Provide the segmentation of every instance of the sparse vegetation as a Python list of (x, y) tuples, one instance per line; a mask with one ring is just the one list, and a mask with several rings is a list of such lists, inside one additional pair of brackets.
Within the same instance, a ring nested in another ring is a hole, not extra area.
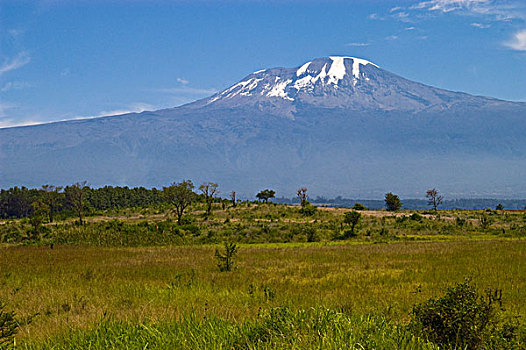
[(216, 249), (215, 256), (218, 262), (218, 266), (219, 270), (223, 272), (227, 272), (232, 270), (234, 265), (234, 258), (238, 251), (238, 245), (232, 242), (224, 242), (224, 252), (220, 252), (219, 249)]
[[(428, 300), (470, 275), (482, 290), (499, 286), (507, 309), (489, 327), (494, 335), (478, 344), (480, 349), (515, 348), (524, 342), (524, 327), (519, 317), (526, 315), (524, 302), (526, 283), (521, 277), (525, 262), (526, 215), (522, 212), (489, 210), (440, 210), (440, 216), (433, 211), (362, 211), (314, 206), (305, 199), (304, 207), (235, 200), (236, 206), (228, 206), (220, 198), (209, 201), (193, 192), (192, 182), (182, 181), (160, 191), (128, 191), (112, 188), (86, 190), (83, 225), (75, 223), (75, 212), (65, 206), (56, 211), (52, 223), (39, 193), (22, 190), (3, 198), (26, 198), (31, 208), (24, 218), (3, 220), (0, 224), (0, 297), (17, 311), (18, 331), (15, 342), (29, 349), (55, 348), (84, 348), (88, 343), (94, 348), (145, 346), (152, 348), (213, 348), (222, 347), (283, 349), (296, 346), (300, 348), (349, 348), (349, 337), (379, 350), (408, 346), (413, 349), (448, 348), (436, 339), (427, 338), (428, 329), (418, 334), (413, 307), (422, 311)], [(148, 206), (120, 207), (108, 204), (111, 196), (124, 193), (136, 195), (138, 199), (119, 197), (114, 202), (152, 201)], [(31, 324), (19, 321), (37, 315)], [(185, 200), (179, 212), (177, 197)], [(207, 214), (210, 204), (214, 214)]]

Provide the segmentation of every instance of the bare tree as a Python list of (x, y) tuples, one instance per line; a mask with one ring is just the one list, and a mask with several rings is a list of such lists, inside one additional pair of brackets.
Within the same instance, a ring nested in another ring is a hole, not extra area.
[(307, 189), (306, 187), (302, 187), (297, 190), (297, 196), (299, 197), (300, 201), (301, 207), (305, 207), (305, 206), (307, 202)]
[(218, 192), (217, 188), (218, 184), (210, 182), (206, 182), (201, 185), (200, 185), (199, 189), (204, 196), (207, 204), (207, 209), (206, 213), (208, 217), (211, 214), (214, 197)]
[(87, 180), (82, 182), (78, 182), (72, 185), (65, 188), (65, 192), (68, 202), (72, 208), (77, 214), (79, 218), (80, 225), (84, 224), (83, 223), (83, 212), (85, 204), (85, 199), (86, 195), (89, 190), (89, 186), (87, 184)]
[(232, 206), (235, 207), (236, 207), (237, 203), (236, 205), (236, 192), (234, 191), (232, 191), (230, 195), (232, 202)]
[(166, 201), (174, 205), (176, 211), (178, 223), (180, 226), (182, 217), (186, 208), (196, 199), (196, 195), (193, 191), (194, 186), (191, 180), (185, 180), (178, 183), (174, 183), (167, 187), (163, 187), (163, 195)]
[(438, 191), (434, 188), (426, 191), (426, 196), (428, 199), (428, 205), (432, 206), (435, 212), (438, 210), (438, 206), (442, 203), (443, 199), (443, 195), (439, 195)]

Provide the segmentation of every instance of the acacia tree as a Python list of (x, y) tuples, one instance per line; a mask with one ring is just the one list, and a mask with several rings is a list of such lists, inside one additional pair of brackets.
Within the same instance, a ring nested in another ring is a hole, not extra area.
[(67, 200), (72, 209), (76, 212), (79, 219), (79, 224), (82, 225), (83, 223), (83, 212), (85, 204), (85, 198), (90, 188), (87, 184), (87, 180), (82, 182), (78, 182), (70, 186), (67, 186), (64, 191), (66, 195)]
[(62, 189), (62, 187), (58, 187), (51, 185), (42, 185), (42, 199), (43, 203), (47, 205), (48, 209), (48, 214), (49, 222), (52, 223), (54, 218), (54, 213), (60, 208), (61, 204), (61, 198), (62, 194), (60, 192)]
[(274, 190), (266, 189), (264, 190), (259, 192), (256, 196), (258, 199), (263, 201), (268, 204), (268, 200), (275, 197), (275, 192)]
[(181, 220), (185, 210), (196, 198), (196, 194), (193, 192), (194, 186), (191, 180), (184, 180), (176, 184), (175, 182), (171, 185), (167, 187), (163, 187), (163, 196), (166, 201), (174, 205), (176, 211), (177, 217), (177, 221), (180, 226)]
[(297, 195), (300, 200), (301, 207), (305, 207), (305, 206), (307, 203), (307, 189), (306, 187), (302, 187), (297, 190)]
[(402, 205), (402, 203), (397, 195), (390, 192), (385, 194), (385, 204), (388, 211), (396, 211), (400, 209)]
[(350, 225), (351, 227), (351, 231), (350, 236), (354, 235), (354, 231), (355, 227), (358, 223), (361, 217), (361, 213), (360, 213), (356, 211), (345, 212), (344, 221), (345, 223)]
[(426, 195), (428, 199), (428, 205), (432, 206), (435, 212), (438, 210), (438, 206), (442, 203), (443, 199), (443, 195), (439, 195), (438, 191), (435, 188), (427, 190)]
[(218, 192), (217, 188), (218, 184), (210, 182), (206, 182), (202, 184), (201, 184), (199, 188), (199, 189), (204, 196), (207, 204), (207, 209), (206, 213), (208, 217), (211, 214), (214, 197)]

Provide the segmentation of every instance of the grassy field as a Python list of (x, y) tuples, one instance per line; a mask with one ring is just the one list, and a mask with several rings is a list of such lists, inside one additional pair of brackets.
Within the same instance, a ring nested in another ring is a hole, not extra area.
[[(525, 318), (526, 313), (526, 242), (524, 238), (524, 213), (446, 212), (436, 215), (421, 213), (410, 218), (414, 213), (363, 212), (356, 237), (342, 240), (340, 235), (350, 228), (342, 224), (344, 209), (321, 209), (311, 216), (300, 215), (295, 207), (254, 205), (231, 210), (216, 210), (212, 217), (204, 218), (198, 206), (191, 212), (185, 225), (177, 227), (166, 213), (155, 209), (115, 212), (89, 218), (88, 224), (82, 227), (67, 221), (47, 226), (40, 241), (11, 242), (0, 247), (0, 299), (23, 320), (32, 316), (32, 322), (21, 327), (16, 339), (18, 346), (30, 348), (210, 348), (350, 348), (390, 349), (394, 348), (423, 349), (435, 347), (402, 332), (400, 327), (408, 323), (413, 305), (443, 293), (446, 288), (470, 278), (479, 290), (502, 289), (505, 316)], [(223, 240), (241, 241), (234, 271), (220, 272), (213, 254)], [(26, 223), (17, 221), (3, 224), (4, 236), (16, 227), (23, 227)], [(490, 225), (482, 228), (480, 215), (492, 216)], [(316, 242), (306, 242), (314, 236)]]

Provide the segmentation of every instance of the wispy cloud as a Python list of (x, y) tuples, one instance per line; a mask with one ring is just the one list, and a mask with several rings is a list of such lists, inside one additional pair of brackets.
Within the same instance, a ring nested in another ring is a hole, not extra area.
[(5, 128), (19, 126), (23, 126), (30, 125), (39, 124), (42, 122), (38, 120), (38, 116), (27, 117), (22, 120), (18, 119), (14, 119), (13, 117), (10, 117), (8, 111), (14, 109), (19, 108), (19, 106), (10, 102), (0, 101), (0, 128)]
[(13, 82), (8, 82), (4, 84), (2, 88), (0, 90), (2, 92), (7, 92), (13, 90), (21, 90), (27, 88), (33, 87), (33, 84), (23, 81), (11, 81)]
[(491, 25), (487, 24), (477, 23), (479, 22), (473, 22), (475, 23), (471, 23), (471, 26), (481, 29), (486, 29), (491, 27)]
[(138, 103), (133, 103), (125, 107), (120, 109), (106, 110), (100, 112), (94, 115), (86, 116), (76, 116), (71, 119), (84, 119), (97, 118), (106, 116), (110, 116), (126, 114), (133, 113), (140, 113), (145, 111), (157, 109), (152, 105), (147, 103), (137, 102)]
[(526, 7), (524, 2), (519, 0), (427, 0), (425, 1), (421, 1), (416, 4), (409, 7), (412, 10), (427, 10), (433, 12), (448, 13), (453, 12), (470, 15), (481, 16), (488, 16), (495, 20), (526, 19)]
[(365, 47), (370, 45), (370, 43), (356, 42), (353, 42), (345, 44), (345, 46), (354, 47)]
[(15, 121), (15, 120), (7, 118), (0, 118), (0, 129), (2, 128), (6, 128), (23, 126), (38, 125), (43, 123), (42, 121), (34, 120)]
[(509, 41), (504, 43), (504, 45), (514, 50), (521, 51), (526, 51), (526, 30), (522, 30), (514, 34), (513, 39)]
[(0, 63), (0, 75), (19, 68), (27, 64), (32, 60), (26, 52), (22, 52), (13, 58), (5, 60), (1, 65)]
[(148, 103), (136, 102), (119, 109), (105, 110), (99, 112), (91, 115), (77, 115), (69, 116), (65, 118), (57, 120), (42, 120), (43, 118), (37, 115), (22, 119), (15, 118), (6, 116), (5, 111), (12, 108), (19, 107), (11, 104), (0, 104), (0, 128), (4, 128), (13, 127), (46, 124), (56, 122), (73, 120), (91, 119), (108, 116), (113, 116), (131, 113), (138, 113), (150, 110), (155, 110), (159, 108)]
[(389, 40), (396, 40), (400, 38), (396, 35), (391, 35), (389, 36), (388, 36), (384, 39)]
[(183, 78), (179, 77), (175, 80), (183, 85), (185, 85), (189, 84), (189, 81)]

